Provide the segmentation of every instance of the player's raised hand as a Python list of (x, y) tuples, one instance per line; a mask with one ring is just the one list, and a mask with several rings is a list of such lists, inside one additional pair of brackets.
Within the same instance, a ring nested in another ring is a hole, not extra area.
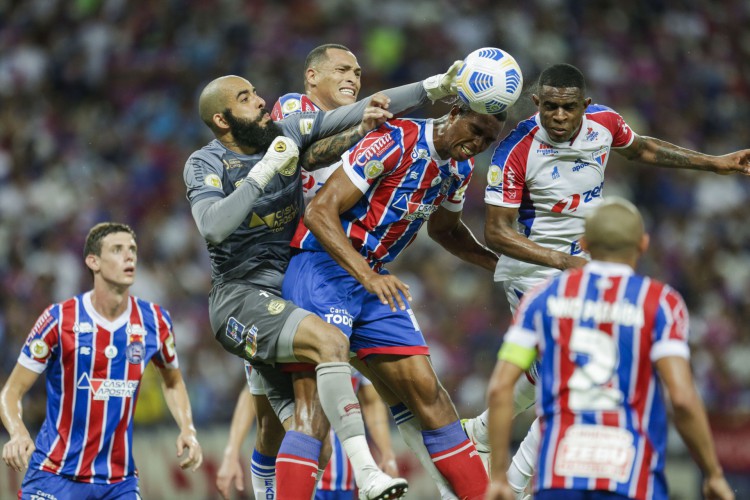
[(241, 463), (238, 457), (231, 457), (225, 454), (217, 474), (216, 482), (216, 486), (224, 500), (229, 500), (231, 496), (231, 486), (233, 481), (237, 491), (244, 491), (244, 475)]
[(716, 173), (724, 175), (735, 173), (750, 175), (750, 149), (746, 149), (718, 157), (721, 162), (715, 171)]
[(402, 310), (406, 310), (406, 306), (402, 298), (402, 293), (408, 302), (412, 299), (409, 290), (409, 286), (394, 276), (389, 274), (380, 274), (373, 272), (361, 283), (367, 291), (378, 296), (382, 304), (386, 304), (390, 305), (392, 311), (396, 312), (396, 305)]
[(30, 456), (35, 449), (34, 443), (29, 433), (13, 435), (10, 440), (3, 447), (2, 457), (5, 464), (18, 472), (22, 472), (27, 469)]
[[(260, 161), (253, 166), (247, 176), (247, 180), (253, 180), (259, 187), (264, 188), (276, 174), (287, 169), (296, 168), (299, 156), (299, 151), (295, 142), (285, 136), (280, 136), (275, 138)], [(293, 170), (287, 176), (294, 172)]]
[(435, 75), (428, 78), (423, 81), (423, 85), (429, 99), (434, 102), (449, 96), (457, 94), (456, 77), (459, 70), (463, 64), (463, 60), (456, 60), (448, 69), (445, 73)]
[(711, 476), (704, 479), (703, 486), (703, 494), (705, 499), (710, 500), (735, 500), (735, 496), (731, 488), (722, 474), (718, 476)]
[(191, 468), (193, 472), (202, 464), (203, 458), (201, 446), (197, 440), (194, 429), (181, 431), (176, 441), (177, 453), (178, 458), (183, 455), (186, 449), (188, 450), (187, 457), (181, 460), (179, 465), (183, 469)]
[(377, 93), (371, 97), (369, 102), (364, 111), (362, 121), (359, 126), (359, 133), (363, 136), (371, 130), (373, 130), (383, 124), (387, 120), (394, 116), (387, 110), (391, 101), (385, 94)]

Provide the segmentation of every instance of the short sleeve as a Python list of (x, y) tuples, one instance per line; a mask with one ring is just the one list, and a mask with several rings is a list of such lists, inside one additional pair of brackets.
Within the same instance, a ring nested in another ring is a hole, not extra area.
[(159, 366), (163, 368), (168, 368), (175, 369), (179, 368), (179, 364), (176, 349), (172, 323), (169, 312), (159, 306), (155, 306), (157, 321), (157, 332), (159, 339), (159, 349), (153, 360)]
[(27, 338), (20, 355), (18, 359), (19, 364), (32, 371), (39, 374), (44, 372), (50, 360), (56, 358), (59, 351), (59, 325), (58, 318), (59, 314), (57, 305), (52, 305), (45, 310), (38, 318)]
[(198, 155), (194, 154), (187, 160), (184, 171), (184, 179), (187, 189), (187, 196), (191, 206), (200, 200), (211, 197), (224, 197), (223, 183), (224, 169), (218, 157), (215, 162), (210, 162)]
[(391, 172), (398, 168), (404, 155), (403, 140), (403, 129), (385, 124), (379, 128), (369, 133), (359, 142), (342, 156), (344, 171), (357, 188), (364, 193), (376, 182), (378, 178)]
[(652, 362), (667, 356), (676, 356), (689, 359), (690, 353), (688, 344), (689, 320), (687, 308), (681, 295), (671, 287), (665, 286), (659, 304), (654, 324), (653, 341), (650, 355)]

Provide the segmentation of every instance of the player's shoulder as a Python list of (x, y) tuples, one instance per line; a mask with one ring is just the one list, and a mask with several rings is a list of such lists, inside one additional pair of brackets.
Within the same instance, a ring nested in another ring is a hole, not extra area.
[(146, 300), (134, 295), (131, 295), (132, 302), (139, 310), (141, 316), (145, 313), (147, 314), (151, 313), (169, 318), (169, 312), (162, 306), (158, 303)]
[(607, 113), (618, 114), (614, 109), (605, 105), (596, 103), (592, 103), (586, 108), (585, 113), (587, 115), (593, 115), (601, 113)]
[(306, 112), (320, 110), (307, 95), (299, 93), (287, 93), (278, 98), (273, 107), (271, 115), (272, 119), (276, 121), (286, 118), (291, 115)]
[(188, 166), (197, 162), (204, 162), (210, 164), (221, 164), (221, 159), (225, 153), (226, 150), (216, 138), (200, 149), (193, 152), (188, 158), (185, 166)]

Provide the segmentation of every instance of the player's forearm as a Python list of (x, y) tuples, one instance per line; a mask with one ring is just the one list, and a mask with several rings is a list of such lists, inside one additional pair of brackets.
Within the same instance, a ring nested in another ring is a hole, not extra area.
[(169, 381), (166, 380), (162, 382), (162, 388), (167, 406), (175, 421), (182, 432), (189, 431), (195, 433), (195, 428), (193, 423), (192, 412), (189, 397), (185, 384), (180, 375), (179, 380)]
[(513, 406), (513, 384), (499, 380), (493, 375), (488, 392), (489, 426), (491, 457), (491, 467), (490, 476), (494, 479), (505, 480), (506, 474), (509, 464), (509, 452)]
[(530, 263), (563, 270), (571, 267), (571, 255), (544, 247), (535, 243), (524, 236), (509, 228), (496, 230), (488, 227), (485, 230), (485, 239), (489, 248), (502, 255), (518, 260)]
[(22, 394), (7, 384), (0, 393), (0, 418), (5, 428), (11, 437), (19, 435), (30, 435), (23, 422)]
[(314, 170), (331, 164), (340, 160), (342, 154), (361, 139), (363, 138), (366, 132), (359, 125), (334, 135), (317, 141), (304, 151), (301, 157), (301, 165), (308, 170)]
[(447, 231), (430, 231), (430, 227), (428, 224), (428, 233), (432, 239), (439, 243), (444, 248), (452, 254), (467, 262), (474, 264), (490, 271), (494, 271), (499, 257), (487, 247), (481, 244), (474, 236), (467, 226), (460, 220), (455, 227)]
[(717, 458), (705, 410), (697, 393), (693, 388), (692, 393), (683, 402), (675, 403), (673, 398), (674, 418), (675, 426), (699, 467), (706, 476), (716, 476), (722, 474), (722, 470)]
[(241, 184), (238, 189), (228, 196), (223, 198), (216, 197), (200, 200), (192, 206), (192, 214), (201, 235), (212, 244), (219, 244), (238, 228), (253, 209), (255, 204), (262, 194), (262, 190), (252, 182), (245, 181)]
[(621, 150), (617, 150), (630, 159), (649, 164), (666, 167), (698, 170), (711, 171), (716, 171), (716, 157), (687, 149), (656, 138), (640, 136), (631, 147)]
[(241, 447), (252, 425), (254, 418), (254, 409), (250, 392), (243, 388), (236, 405), (230, 426), (228, 438), (224, 451), (225, 456), (239, 457)]

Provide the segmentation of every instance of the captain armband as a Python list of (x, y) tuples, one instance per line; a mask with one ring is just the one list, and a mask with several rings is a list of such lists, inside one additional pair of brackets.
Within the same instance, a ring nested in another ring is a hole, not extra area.
[(498, 359), (512, 363), (525, 371), (526, 370), (531, 367), (537, 356), (537, 349), (533, 347), (529, 348), (510, 342), (505, 341), (502, 345), (498, 353)]

